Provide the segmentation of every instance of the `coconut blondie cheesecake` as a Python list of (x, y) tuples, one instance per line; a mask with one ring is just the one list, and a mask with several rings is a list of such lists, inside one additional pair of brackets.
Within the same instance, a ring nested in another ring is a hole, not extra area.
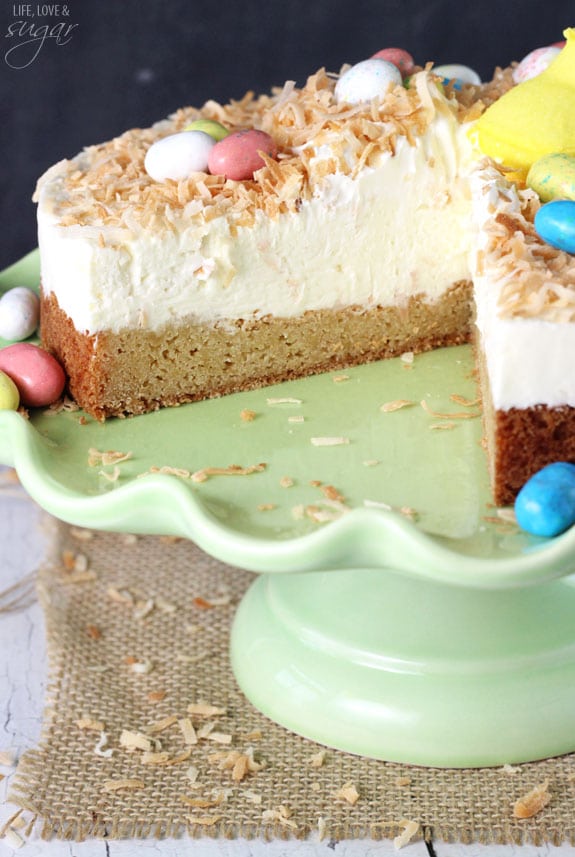
[[(409, 90), (397, 84), (381, 99), (355, 105), (335, 101), (334, 80), (321, 70), (301, 90), (288, 83), (281, 92), (222, 106), (209, 102), (200, 112), (189, 108), (147, 130), (136, 130), (54, 166), (40, 181), (37, 196), (42, 279), (42, 339), (66, 367), (72, 396), (88, 411), (99, 418), (154, 409), (375, 359), (465, 341), (469, 335), (471, 202), (467, 178), (471, 148), (465, 135), (466, 106), (444, 95), (427, 72), (416, 74)], [(155, 181), (146, 174), (144, 159), (153, 143), (179, 132), (199, 117), (219, 121), (228, 129), (255, 128), (269, 133), (278, 144), (278, 158), (268, 157), (249, 181), (236, 181), (202, 172), (178, 181)]]
[[(401, 354), (475, 340), (486, 416), (485, 425), (495, 503), (508, 503), (536, 468), (552, 460), (575, 459), (573, 386), (564, 382), (565, 355), (575, 356), (575, 329), (569, 309), (557, 313), (555, 294), (560, 290), (568, 304), (574, 291), (571, 256), (541, 241), (532, 224), (539, 198), (509, 180), (507, 167), (478, 148), (473, 132), (490, 110), (515, 88), (512, 70), (498, 71), (491, 85), (444, 86), (431, 67), (413, 72), (408, 83), (391, 80), (375, 95), (356, 99), (348, 90), (341, 97), (341, 83), (353, 68), (338, 76), (319, 71), (300, 89), (290, 82), (270, 96), (251, 96), (224, 106), (209, 101), (201, 110), (186, 108), (149, 129), (132, 131), (54, 166), (39, 182), (37, 193), (42, 279), (42, 340), (66, 367), (70, 391), (80, 406), (97, 418), (133, 414)], [(183, 176), (168, 177), (149, 154), (207, 121), (231, 136), (262, 134), (257, 168), (242, 178), (229, 177), (224, 168), (195, 168)]]

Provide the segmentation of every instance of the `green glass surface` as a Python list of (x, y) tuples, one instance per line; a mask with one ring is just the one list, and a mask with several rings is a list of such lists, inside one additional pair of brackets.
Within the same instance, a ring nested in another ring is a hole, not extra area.
[[(470, 348), (464, 346), (416, 356), (412, 364), (398, 358), (127, 419), (98, 422), (80, 412), (31, 412), (29, 421), (16, 412), (0, 411), (0, 462), (14, 466), (30, 495), (52, 514), (76, 525), (118, 531), (185, 536), (222, 561), (262, 573), (238, 609), (232, 637), (232, 663), (240, 686), (257, 707), (289, 728), (327, 744), (374, 757), (436, 765), (484, 765), (538, 758), (574, 749), (575, 667), (574, 592), (570, 575), (575, 571), (575, 529), (552, 541), (530, 537), (502, 518), (491, 503)], [(15, 285), (36, 286), (39, 276), (36, 252), (0, 275), (0, 292)], [(250, 475), (209, 474), (201, 483), (190, 476), (207, 468), (250, 467), (266, 465)], [(90, 449), (130, 453), (129, 460), (105, 465), (89, 463)], [(344, 438), (346, 443), (314, 446), (314, 438)], [(412, 404), (396, 410), (382, 410), (382, 405), (403, 400)], [(254, 420), (242, 420), (242, 411), (254, 411)], [(161, 468), (178, 469), (179, 475), (155, 472)]]

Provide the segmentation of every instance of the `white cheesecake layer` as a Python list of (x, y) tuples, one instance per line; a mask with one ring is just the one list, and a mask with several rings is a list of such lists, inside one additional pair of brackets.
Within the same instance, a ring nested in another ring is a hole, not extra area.
[[(413, 294), (435, 302), (455, 282), (469, 278), (471, 203), (467, 179), (469, 150), (465, 131), (448, 112), (436, 117), (426, 134), (413, 146), (401, 137), (394, 156), (385, 153), (376, 167), (363, 169), (357, 177), (339, 174), (327, 175), (310, 200), (303, 203), (300, 210), (271, 219), (258, 210), (254, 227), (239, 227), (233, 238), (225, 216), (204, 223), (178, 221), (176, 231), (130, 233), (126, 230), (59, 225), (63, 183), (57, 169), (41, 186), (38, 212), (43, 290), (55, 294), (59, 305), (81, 332), (117, 331), (140, 326), (155, 330), (188, 317), (203, 323), (268, 316), (291, 318), (311, 310), (404, 305)], [(325, 142), (317, 152), (318, 160), (325, 155)]]

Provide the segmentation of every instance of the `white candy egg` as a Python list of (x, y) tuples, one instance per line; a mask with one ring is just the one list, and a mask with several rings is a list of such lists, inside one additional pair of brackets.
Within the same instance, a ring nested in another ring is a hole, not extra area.
[(390, 62), (380, 59), (369, 59), (358, 63), (346, 71), (338, 80), (335, 89), (335, 98), (338, 103), (344, 103), (356, 104), (384, 96), (391, 84), (402, 84), (402, 77), (398, 68)]
[(207, 167), (209, 154), (216, 142), (213, 137), (202, 131), (193, 130), (178, 133), (161, 139), (152, 145), (145, 156), (144, 166), (149, 176), (155, 181), (161, 182), (170, 179), (177, 181), (188, 178), (193, 172), (207, 172)]
[(459, 64), (446, 64), (432, 68), (433, 73), (449, 80), (454, 79), (460, 83), (477, 85), (481, 84), (481, 78), (472, 68)]
[(38, 296), (30, 289), (23, 287), (15, 287), (6, 292), (0, 299), (0, 337), (12, 341), (22, 341), (34, 333), (38, 325), (40, 304)]
[(561, 48), (553, 46), (548, 46), (533, 50), (523, 58), (513, 71), (513, 80), (517, 84), (533, 78), (537, 76), (545, 70), (561, 51)]

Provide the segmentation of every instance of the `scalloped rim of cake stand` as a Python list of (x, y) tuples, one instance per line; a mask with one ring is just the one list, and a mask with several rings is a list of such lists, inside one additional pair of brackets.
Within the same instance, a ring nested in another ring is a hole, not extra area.
[(176, 535), (191, 539), (205, 551), (221, 561), (256, 572), (277, 573), (335, 570), (350, 568), (394, 569), (415, 577), (454, 585), (493, 589), (539, 584), (575, 572), (575, 527), (556, 538), (539, 544), (520, 556), (493, 559), (465, 556), (445, 546), (397, 513), (373, 509), (355, 509), (313, 532), (292, 538), (278, 540), (254, 537), (224, 525), (175, 477), (159, 474), (132, 481), (105, 494), (88, 497), (57, 482), (42, 465), (35, 428), (17, 412), (0, 410), (0, 461), (15, 468), (23, 485), (33, 499), (54, 516), (74, 525), (121, 532)]

